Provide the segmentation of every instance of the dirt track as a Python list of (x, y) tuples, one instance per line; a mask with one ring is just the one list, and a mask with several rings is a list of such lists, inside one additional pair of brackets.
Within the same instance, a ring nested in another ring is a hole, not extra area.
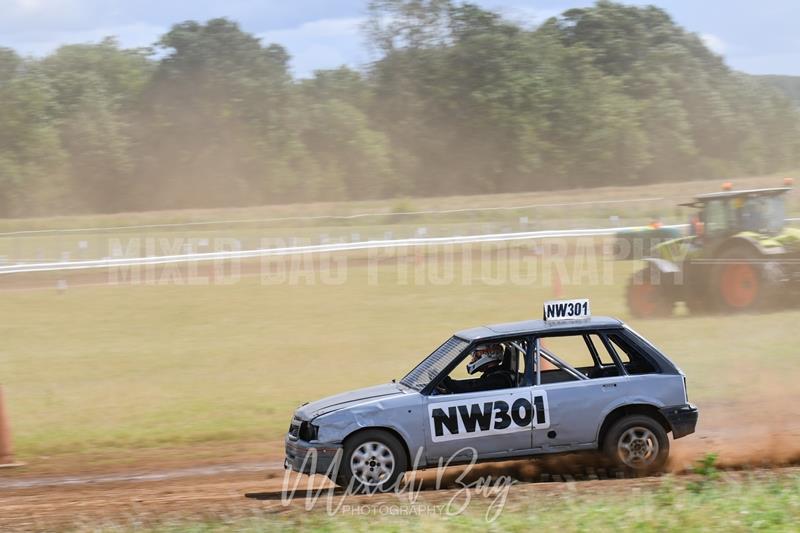
[[(286, 505), (281, 501), (283, 474), (270, 469), (265, 472), (248, 471), (236, 473), (230, 472), (153, 480), (98, 482), (75, 485), (0, 490), (0, 531), (54, 530), (69, 526), (138, 525), (177, 519), (223, 519), (237, 516), (268, 515), (303, 512), (306, 504), (305, 479), (301, 484), (292, 502)], [(552, 475), (514, 485), (509, 492), (509, 502), (530, 499), (533, 495), (619, 491), (624, 492), (662, 483), (658, 477), (635, 479), (599, 479), (593, 476), (579, 481), (565, 473), (561, 475)], [(438, 505), (460, 495), (460, 487), (434, 491), (430, 481), (419, 494), (417, 505)], [(407, 497), (390, 494), (377, 496), (349, 496), (344, 501), (345, 505), (408, 505)], [(481, 474), (512, 475), (520, 468), (511, 465), (482, 468)], [(327, 490), (314, 506), (314, 512), (326, 513)], [(474, 495), (475, 501), (486, 506), (496, 495)], [(777, 470), (779, 474), (798, 475), (799, 467), (785, 467)], [(344, 497), (338, 492), (332, 492), (332, 506), (338, 506)], [(734, 477), (743, 477), (743, 473), (729, 473)]]
[[(255, 448), (241, 447), (234, 453), (207, 454), (202, 458), (185, 450), (148, 456), (143, 460), (123, 466), (94, 467), (92, 472), (75, 464), (33, 465), (25, 469), (0, 470), (0, 530), (53, 530), (68, 525), (140, 525), (172, 519), (224, 518), (233, 516), (266, 515), (304, 512), (307, 477), (303, 477), (294, 500), (285, 506), (281, 499), (284, 477), (281, 442), (275, 442), (264, 448), (262, 444)], [(670, 469), (682, 477), (692, 461), (710, 452), (720, 453), (719, 465), (729, 469), (731, 476), (744, 476), (750, 473), (735, 473), (742, 469), (770, 469), (781, 474), (798, 475), (800, 462), (800, 423), (789, 411), (756, 404), (749, 410), (727, 406), (702, 405), (702, 425), (695, 435), (673, 442)], [(481, 476), (510, 476), (519, 481), (509, 492), (509, 501), (521, 501), (535, 494), (552, 493), (626, 491), (661, 483), (659, 478), (617, 479), (614, 473), (598, 468), (587, 456), (555, 456), (550, 458), (478, 465), (464, 481), (469, 482)], [(442, 490), (435, 490), (435, 472), (421, 475), (425, 490), (420, 491), (417, 505), (434, 505), (446, 502), (461, 490), (455, 479), (463, 470), (449, 469), (443, 479)], [(391, 494), (380, 496), (349, 496), (344, 501), (344, 505), (408, 504), (408, 497)], [(317, 503), (314, 512), (326, 513), (327, 491)], [(334, 507), (342, 503), (342, 496), (335, 492), (332, 499)], [(487, 506), (494, 496), (477, 497)], [(319, 487), (330, 487), (326, 480), (318, 480)]]

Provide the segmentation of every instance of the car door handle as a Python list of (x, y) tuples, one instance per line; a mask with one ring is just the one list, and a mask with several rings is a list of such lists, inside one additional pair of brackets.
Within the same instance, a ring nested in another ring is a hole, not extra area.
[(609, 384), (604, 384), (602, 385), (602, 389), (607, 390), (618, 387), (616, 383), (611, 383)]

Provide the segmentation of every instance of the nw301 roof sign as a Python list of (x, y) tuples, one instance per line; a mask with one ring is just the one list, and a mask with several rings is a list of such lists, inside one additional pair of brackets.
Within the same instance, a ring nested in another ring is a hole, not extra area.
[(574, 300), (550, 301), (544, 303), (544, 321), (549, 322), (573, 321), (580, 320), (586, 320), (591, 317), (590, 304), (588, 299), (572, 299)]

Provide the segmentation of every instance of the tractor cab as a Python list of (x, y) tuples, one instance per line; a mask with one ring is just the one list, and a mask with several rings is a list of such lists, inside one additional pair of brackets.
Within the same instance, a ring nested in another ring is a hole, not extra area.
[(715, 240), (727, 238), (738, 233), (749, 232), (767, 236), (779, 235), (785, 227), (785, 194), (792, 189), (790, 187), (734, 191), (725, 191), (697, 196), (692, 202), (682, 205), (699, 209), (690, 219), (690, 231), (692, 235), (701, 239)]

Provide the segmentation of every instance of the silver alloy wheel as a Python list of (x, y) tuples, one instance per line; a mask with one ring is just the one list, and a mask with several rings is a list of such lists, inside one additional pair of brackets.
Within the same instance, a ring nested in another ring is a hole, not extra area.
[(617, 448), (619, 457), (624, 464), (632, 468), (641, 468), (649, 466), (657, 459), (660, 449), (658, 440), (652, 431), (647, 428), (639, 426), (635, 426), (625, 431), (619, 438)]
[(381, 442), (373, 441), (368, 441), (358, 446), (353, 452), (350, 459), (351, 472), (358, 483), (367, 486), (378, 486), (390, 479), (395, 469), (395, 458), (390, 448)]

